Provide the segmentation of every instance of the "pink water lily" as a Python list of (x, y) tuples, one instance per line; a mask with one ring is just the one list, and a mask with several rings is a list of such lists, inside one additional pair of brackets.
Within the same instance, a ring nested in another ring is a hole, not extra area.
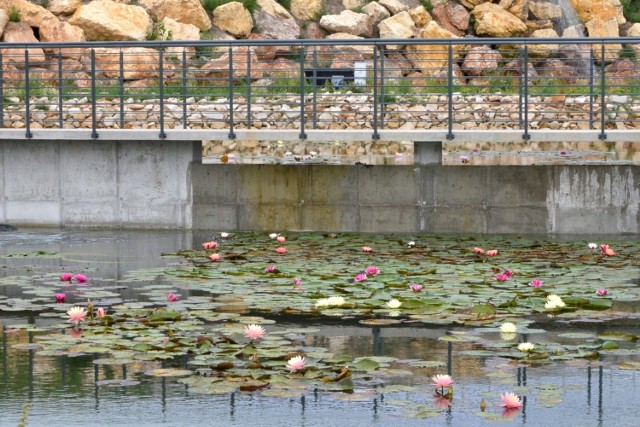
[(474, 253), (479, 255), (483, 255), (485, 254), (485, 250), (483, 248), (479, 247), (474, 247)]
[(302, 356), (298, 355), (288, 360), (287, 364), (287, 368), (291, 371), (289, 372), (295, 372), (303, 369), (306, 363), (306, 358)]
[(278, 237), (277, 235), (276, 241), (277, 239), (278, 243), (283, 244), (287, 241), (286, 240), (285, 236), (279, 235)]
[(533, 278), (529, 284), (530, 286), (535, 287), (537, 288), (542, 286), (543, 282), (539, 279), (538, 278)]
[(69, 316), (68, 321), (74, 323), (76, 327), (81, 321), (83, 321), (87, 314), (87, 310), (84, 308), (79, 306), (75, 306), (73, 307), (67, 311), (67, 315)]
[(470, 160), (468, 156), (464, 155), (461, 155), (460, 157), (460, 161), (464, 164), (470, 163), (469, 162)]
[(178, 295), (177, 295), (173, 293), (168, 293), (167, 296), (167, 301), (170, 302), (174, 302), (178, 301)]
[(372, 248), (368, 246), (364, 246), (363, 248), (362, 246), (362, 251), (365, 253), (372, 253), (373, 251), (373, 249)]
[(367, 276), (376, 276), (380, 271), (378, 267), (374, 266), (370, 266), (366, 268), (364, 272)]
[(263, 272), (268, 273), (276, 273), (278, 271), (278, 267), (274, 266), (276, 265), (271, 265), (263, 270), (265, 271)]
[(106, 315), (106, 309), (102, 307), (101, 307), (96, 310), (96, 317), (102, 319), (100, 318), (104, 318)]
[(414, 284), (410, 284), (409, 287), (412, 292), (419, 292), (423, 289), (423, 285), (416, 283), (412, 283)]
[(275, 252), (279, 254), (285, 254), (287, 253), (287, 249), (284, 247), (279, 247), (275, 249)]
[(504, 274), (510, 278), (511, 277), (515, 274), (514, 273), (512, 270), (505, 270), (503, 274)]
[(294, 282), (293, 282), (295, 286), (300, 287), (298, 286), (302, 286), (303, 282), (302, 281), (299, 277), (295, 277), (297, 278), (294, 278)]
[(499, 251), (497, 249), (494, 249), (486, 251), (486, 255), (490, 257), (492, 257), (498, 255)]
[(56, 302), (59, 303), (64, 303), (66, 298), (66, 294), (64, 293), (56, 293), (55, 296)]
[(432, 382), (433, 380), (433, 385), (437, 388), (441, 388), (448, 387), (452, 386), (453, 382), (453, 378), (449, 375), (443, 374), (437, 374), (431, 377)]
[(506, 392), (501, 395), (502, 402), (499, 406), (504, 408), (509, 409), (521, 408), (523, 404), (519, 397), (513, 393)]
[(361, 282), (366, 280), (368, 276), (364, 273), (359, 273), (361, 274), (356, 275), (354, 279), (355, 282)]
[(247, 337), (253, 341), (264, 337), (266, 333), (265, 329), (262, 326), (254, 324), (250, 324), (250, 325), (245, 326), (244, 330), (246, 338)]
[(500, 282), (504, 282), (509, 280), (510, 278), (510, 276), (504, 273), (500, 273), (495, 275), (495, 279)]
[(604, 288), (601, 288), (596, 290), (596, 294), (599, 296), (606, 296), (608, 294), (608, 290)]
[(213, 262), (218, 262), (221, 260), (222, 256), (220, 253), (214, 253), (208, 256), (208, 258)]
[(60, 280), (63, 281), (71, 281), (72, 277), (73, 279), (73, 274), (71, 273), (65, 272), (60, 275)]
[(75, 280), (80, 283), (83, 283), (87, 281), (87, 277), (85, 275), (81, 274), (76, 274), (75, 276)]
[(202, 243), (202, 247), (206, 250), (212, 250), (218, 247), (218, 242), (214, 241), (208, 241), (210, 242), (206, 242)]

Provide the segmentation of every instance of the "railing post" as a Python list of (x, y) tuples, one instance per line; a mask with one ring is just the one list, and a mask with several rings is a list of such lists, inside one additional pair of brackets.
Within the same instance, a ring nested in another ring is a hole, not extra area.
[(186, 48), (183, 48), (182, 55), (182, 82), (181, 80), (182, 88), (182, 98), (183, 120), (183, 129), (187, 129), (187, 123), (188, 119), (187, 112), (187, 105), (186, 101), (187, 97), (187, 82), (186, 84), (187, 76), (187, 69), (186, 52)]
[(589, 81), (589, 128), (591, 131), (594, 127), (593, 113), (594, 93), (594, 85), (595, 63), (595, 56), (593, 48), (590, 48)]
[(529, 85), (529, 76), (528, 69), (529, 71), (528, 62), (528, 46), (525, 42), (524, 51), (524, 59), (523, 64), (524, 72), (523, 70), (524, 85), (523, 89), (524, 93), (524, 133), (522, 137), (524, 141), (530, 140), (531, 137), (529, 133), (529, 119), (528, 114), (529, 110), (528, 107)]
[[(228, 79), (229, 91), (229, 123), (230, 125), (228, 138), (232, 140), (236, 138), (236, 134), (234, 132), (234, 105), (233, 101), (234, 93), (234, 79), (233, 56), (233, 50), (231, 46), (229, 48), (229, 75)], [(246, 48), (249, 49), (249, 47)]]
[(453, 52), (452, 45), (453, 44), (449, 43), (448, 48), (448, 64), (447, 68), (448, 88), (448, 132), (446, 138), (448, 140), (453, 140), (455, 137), (452, 131), (453, 129)]
[(304, 70), (305, 56), (305, 52), (304, 45), (300, 45), (300, 77), (299, 81), (300, 87), (300, 134), (299, 136), (302, 141), (307, 138), (305, 131), (305, 74)]
[(384, 129), (385, 100), (385, 90), (384, 69), (384, 65), (385, 51), (383, 46), (381, 51), (380, 60), (380, 96), (379, 94), (380, 102), (380, 129)]
[(0, 52), (0, 129), (4, 128), (4, 84), (3, 79), (4, 81), (3, 68), (3, 61), (2, 52)]
[(124, 128), (125, 121), (124, 104), (124, 63), (123, 52), (120, 48), (119, 55), (119, 89), (120, 93), (119, 102), (120, 111), (119, 109), (120, 117), (120, 129)]
[(25, 49), (25, 103), (26, 133), (25, 135), (27, 139), (32, 138), (30, 118), (30, 75), (29, 58), (29, 54), (28, 49)]
[(91, 137), (96, 140), (99, 136), (97, 132), (97, 128), (96, 95), (96, 72), (95, 49), (91, 48), (91, 104), (92, 126), (92, 130)]
[(372, 137), (373, 140), (379, 140), (380, 136), (378, 132), (378, 110), (377, 106), (378, 100), (377, 86), (378, 82), (377, 61), (377, 47), (374, 43), (373, 48), (373, 110), (374, 108), (373, 117), (373, 127), (374, 131)]
[(314, 45), (313, 60), (313, 78), (312, 82), (313, 92), (313, 115), (312, 119), (313, 123), (313, 129), (317, 129), (317, 45)]
[(164, 113), (164, 69), (163, 71), (164, 63), (164, 55), (163, 48), (160, 48), (159, 51), (159, 110), (159, 119), (160, 129), (159, 138), (164, 140), (167, 136), (165, 132)]
[(64, 118), (63, 113), (63, 83), (62, 56), (60, 48), (58, 51), (58, 97), (59, 119), (59, 128), (63, 129), (63, 122)]
[(518, 121), (518, 127), (521, 131), (523, 128), (523, 113), (522, 109), (523, 103), (523, 52), (521, 48), (519, 48), (518, 55)]
[(606, 117), (605, 119), (606, 111), (606, 90), (605, 67), (606, 63), (604, 41), (601, 46), (601, 107), (601, 131), (598, 137), (601, 140), (606, 140), (607, 138), (605, 131)]
[(247, 89), (247, 128), (251, 130), (251, 50), (247, 48), (247, 75), (246, 79)]

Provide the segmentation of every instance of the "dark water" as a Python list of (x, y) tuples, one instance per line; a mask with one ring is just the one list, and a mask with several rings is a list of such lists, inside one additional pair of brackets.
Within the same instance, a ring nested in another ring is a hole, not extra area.
[[(309, 329), (301, 339), (306, 346), (329, 348), (332, 353), (346, 353), (356, 356), (389, 356), (401, 359), (440, 360), (446, 364), (435, 372), (452, 374), (455, 382), (453, 405), (440, 407), (431, 418), (410, 418), (424, 407), (439, 408), (429, 378), (435, 371), (431, 368), (406, 369), (406, 365), (398, 365), (396, 374), (384, 378), (385, 385), (357, 387), (353, 394), (308, 391), (296, 397), (267, 397), (258, 392), (239, 392), (216, 395), (195, 394), (175, 379), (160, 379), (144, 376), (146, 370), (159, 366), (187, 367), (189, 360), (183, 357), (167, 362), (138, 362), (124, 366), (93, 365), (94, 356), (64, 357), (40, 357), (32, 350), (19, 350), (12, 346), (33, 341), (35, 333), (11, 330), (10, 325), (29, 323), (45, 324), (52, 320), (25, 312), (0, 312), (2, 327), (1, 355), (0, 426), (17, 426), (25, 404), (31, 402), (27, 420), (29, 426), (75, 426), (95, 424), (105, 426), (205, 425), (210, 426), (403, 426), (434, 425), (477, 426), (494, 424), (540, 426), (638, 426), (640, 418), (640, 371), (620, 369), (619, 364), (626, 360), (637, 360), (637, 343), (625, 344), (630, 354), (618, 353), (591, 360), (580, 359), (537, 366), (523, 366), (504, 358), (474, 354), (475, 344), (442, 341), (437, 338), (452, 332), (466, 333), (464, 328), (407, 325), (388, 327), (366, 327), (350, 320), (278, 318), (276, 327), (303, 326)], [(149, 232), (67, 231), (28, 230), (0, 234), (0, 255), (44, 251), (55, 254), (44, 258), (0, 258), (0, 277), (35, 274), (44, 271), (96, 269), (103, 278), (121, 279), (130, 271), (181, 263), (174, 258), (163, 258), (160, 254), (197, 246), (209, 236), (205, 233), (167, 231)], [(566, 327), (559, 323), (551, 325), (540, 319), (540, 326), (548, 332), (529, 337), (533, 341), (562, 341), (557, 335), (568, 332), (603, 332), (608, 325), (597, 323)], [(508, 390), (524, 397), (525, 407), (510, 416), (499, 409), (500, 394)], [(615, 330), (639, 334), (640, 328), (636, 321), (621, 321)], [(141, 383), (126, 387), (103, 385), (100, 381), (124, 378)], [(6, 284), (0, 286), (0, 296), (17, 296), (17, 287)], [(124, 298), (137, 298), (136, 289), (121, 290)], [(479, 409), (483, 398), (487, 405), (484, 415)]]

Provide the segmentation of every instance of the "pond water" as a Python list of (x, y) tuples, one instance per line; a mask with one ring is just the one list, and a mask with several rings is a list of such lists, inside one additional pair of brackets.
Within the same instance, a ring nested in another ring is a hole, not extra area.
[[(240, 232), (222, 239), (219, 233), (167, 231), (26, 230), (0, 233), (0, 300), (1, 346), (0, 425), (51, 425), (77, 426), (95, 422), (108, 426), (138, 425), (303, 426), (525, 425), (636, 426), (640, 417), (640, 323), (640, 291), (639, 246), (635, 239), (612, 241), (600, 236), (566, 239), (535, 236), (457, 236), (330, 234), (288, 233), (281, 243), (265, 235)], [(85, 319), (74, 329), (65, 312), (75, 305), (87, 307), (87, 299), (108, 311), (105, 319)], [(451, 396), (437, 396), (431, 376), (448, 373), (454, 380)], [(510, 411), (498, 406), (505, 391), (518, 394), (523, 405)], [(247, 324), (262, 324), (267, 334), (251, 343), (242, 332)], [(306, 367), (292, 373), (285, 365), (295, 355), (306, 356)], [(560, 295), (566, 307), (545, 309), (549, 293)], [(63, 272), (86, 275), (88, 282), (59, 280)], [(591, 242), (609, 245), (615, 256), (587, 246)], [(512, 322), (518, 331), (511, 335), (500, 332), (505, 322)], [(518, 343), (533, 342), (532, 351), (518, 351)], [(216, 248), (204, 251), (201, 243), (215, 241)], [(56, 303), (55, 293), (65, 293), (65, 303)], [(345, 301), (327, 304), (326, 299), (339, 296)], [(410, 291), (409, 284), (424, 285), (419, 292)], [(539, 288), (530, 285), (534, 278), (543, 282)], [(486, 256), (489, 249), (499, 249), (496, 256)], [(168, 301), (167, 294), (176, 294), (177, 301)], [(476, 254), (473, 248), (483, 248), (486, 254)], [(606, 287), (607, 296), (594, 293)], [(218, 252), (220, 261), (208, 258)], [(388, 305), (395, 298), (401, 306)]]

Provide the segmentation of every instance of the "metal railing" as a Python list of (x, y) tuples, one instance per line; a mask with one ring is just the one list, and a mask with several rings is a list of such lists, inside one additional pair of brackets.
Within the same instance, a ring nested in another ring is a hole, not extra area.
[(238, 130), (269, 131), (295, 130), (299, 139), (306, 139), (309, 131), (356, 129), (369, 131), (371, 139), (379, 139), (381, 130), (446, 130), (446, 139), (454, 139), (460, 130), (519, 130), (526, 141), (537, 130), (565, 131), (576, 130), (598, 131), (598, 139), (605, 139), (611, 131), (640, 129), (640, 67), (635, 55), (640, 55), (640, 38), (579, 39), (395, 39), (202, 41), (196, 42), (120, 42), (3, 44), (0, 53), (0, 128), (24, 130), (24, 138), (32, 138), (36, 129), (89, 130), (92, 138), (98, 138), (105, 129), (153, 129), (159, 139), (167, 138), (168, 132), (195, 130), (224, 130), (227, 138), (235, 139)]

